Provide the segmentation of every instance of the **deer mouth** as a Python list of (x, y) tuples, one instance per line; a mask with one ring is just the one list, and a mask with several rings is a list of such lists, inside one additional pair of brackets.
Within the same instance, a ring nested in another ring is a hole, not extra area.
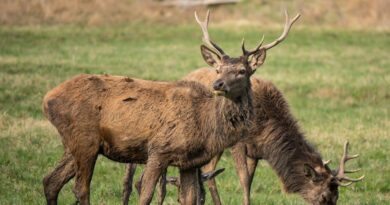
[(214, 90), (214, 92), (213, 92), (215, 96), (225, 96), (226, 95), (226, 91), (220, 90)]

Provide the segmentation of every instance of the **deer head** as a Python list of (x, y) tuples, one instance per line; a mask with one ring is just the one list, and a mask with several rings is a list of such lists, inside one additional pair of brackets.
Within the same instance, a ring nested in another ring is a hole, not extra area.
[(201, 45), (201, 53), (206, 63), (214, 68), (217, 73), (217, 80), (214, 81), (213, 86), (214, 93), (217, 95), (222, 95), (234, 99), (238, 97), (247, 90), (250, 86), (249, 78), (256, 70), (260, 66), (264, 63), (266, 56), (266, 51), (277, 45), (286, 38), (290, 29), (293, 24), (300, 16), (298, 13), (292, 20), (290, 20), (286, 11), (285, 13), (286, 21), (283, 33), (280, 37), (273, 42), (266, 45), (262, 46), (264, 36), (256, 48), (252, 50), (246, 50), (244, 40), (242, 42), (242, 50), (243, 54), (239, 57), (230, 57), (215, 43), (211, 40), (208, 31), (208, 27), (210, 12), (208, 11), (206, 16), (206, 20), (202, 22), (199, 19), (195, 11), (195, 17), (203, 32), (203, 39), (204, 45)]
[(348, 147), (349, 143), (347, 141), (344, 146), (344, 151), (340, 163), (339, 167), (335, 170), (330, 170), (327, 164), (331, 161), (324, 162), (322, 166), (318, 166), (314, 168), (312, 166), (305, 164), (304, 173), (308, 180), (306, 187), (301, 192), (306, 201), (314, 205), (336, 205), (338, 198), (338, 187), (345, 187), (350, 185), (354, 182), (363, 181), (364, 175), (356, 179), (353, 179), (346, 176), (345, 173), (353, 173), (361, 170), (360, 169), (352, 170), (345, 170), (345, 163), (350, 160), (355, 158), (359, 156), (357, 155), (348, 156)]

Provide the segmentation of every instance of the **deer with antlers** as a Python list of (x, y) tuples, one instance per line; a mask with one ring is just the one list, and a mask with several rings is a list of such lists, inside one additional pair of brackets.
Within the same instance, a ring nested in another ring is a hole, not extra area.
[[(250, 205), (250, 190), (256, 168), (259, 160), (262, 159), (266, 160), (276, 172), (281, 180), (286, 191), (290, 193), (299, 193), (308, 203), (318, 205), (336, 204), (338, 197), (338, 187), (350, 185), (353, 182), (361, 181), (365, 176), (356, 179), (347, 178), (344, 173), (356, 172), (357, 170), (346, 171), (344, 167), (345, 162), (358, 156), (347, 156), (348, 143), (344, 147), (344, 153), (339, 168), (335, 170), (331, 170), (328, 165), (329, 161), (324, 163), (318, 151), (307, 142), (298, 125), (291, 113), (287, 103), (282, 94), (272, 83), (261, 79), (252, 77), (251, 82), (253, 93), (253, 103), (255, 118), (254, 123), (250, 129), (249, 136), (232, 147), (231, 151), (243, 191), (243, 204)], [(209, 87), (217, 75), (208, 68), (203, 68), (189, 74), (183, 79), (199, 82)], [(214, 204), (221, 204), (214, 178), (207, 181)], [(276, 41), (269, 45), (275, 45), (286, 37), (291, 26), (299, 16), (290, 21), (286, 14), (286, 22), (284, 31), (281, 37)], [(220, 153), (201, 169), (204, 172), (209, 172), (215, 169), (222, 153)], [(180, 180), (169, 178), (170, 181), (177, 185)], [(127, 172), (126, 178), (132, 177), (131, 173)], [(243, 45), (243, 53), (247, 52)]]
[(129, 163), (144, 163), (145, 167), (139, 204), (150, 204), (156, 184), (163, 171), (170, 165), (178, 167), (180, 171), (181, 191), (180, 200), (182, 204), (195, 204), (198, 193), (199, 173), (196, 169), (205, 164), (216, 155), (246, 136), (253, 116), (251, 83), (250, 78), (259, 66), (264, 63), (268, 47), (257, 46), (255, 50), (248, 52), (237, 58), (230, 57), (210, 39), (207, 28), (209, 17), (209, 11), (205, 22), (197, 21), (202, 25), (204, 45), (201, 45), (201, 53), (205, 61), (215, 69), (217, 77), (212, 86), (212, 92), (200, 83), (184, 81), (170, 83), (149, 81), (119, 76), (101, 75), (79, 75), (61, 84), (46, 94), (43, 101), (43, 113), (57, 129), (61, 137), (65, 153), (56, 168), (44, 178), (43, 183), (47, 204), (57, 204), (58, 193), (69, 180), (75, 177), (74, 192), (78, 201), (83, 205), (90, 204), (90, 185), (97, 156), (101, 154), (114, 161)]

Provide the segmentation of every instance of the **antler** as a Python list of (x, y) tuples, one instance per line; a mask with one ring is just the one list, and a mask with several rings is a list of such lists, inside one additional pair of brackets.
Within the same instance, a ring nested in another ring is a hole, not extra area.
[(266, 50), (270, 49), (275, 46), (277, 45), (284, 40), (287, 36), (293, 24), (299, 19), (300, 15), (299, 13), (291, 20), (290, 20), (286, 9), (285, 12), (285, 18), (286, 20), (283, 33), (282, 34), (279, 38), (272, 42), (260, 48), (262, 49), (266, 49)]
[(244, 55), (250, 55), (262, 49), (268, 50), (277, 45), (284, 40), (287, 36), (293, 24), (299, 19), (300, 15), (299, 13), (291, 20), (290, 20), (286, 9), (285, 12), (285, 16), (286, 20), (283, 33), (282, 34), (279, 38), (272, 42), (264, 46), (260, 46), (262, 45), (264, 38), (264, 34), (261, 41), (257, 47), (253, 50), (249, 51), (245, 49), (245, 42), (243, 38), (242, 45), (242, 50)]
[[(360, 169), (352, 170), (345, 170), (345, 163), (350, 160), (358, 157), (359, 156), (358, 154), (350, 156), (348, 156), (348, 149), (349, 143), (347, 140), (344, 145), (344, 150), (342, 158), (341, 158), (339, 167), (336, 172), (336, 177), (338, 180), (338, 184), (341, 186), (348, 186), (352, 184), (353, 182), (357, 182), (362, 180), (364, 179), (364, 175), (356, 179), (348, 178), (350, 177), (345, 176), (345, 173), (353, 173), (359, 171), (360, 171)], [(345, 181), (349, 183), (344, 184), (340, 182)]]
[(253, 54), (259, 50), (260, 50), (261, 45), (263, 44), (264, 36), (265, 35), (263, 35), (261, 40), (257, 47), (253, 50), (250, 51), (246, 50), (245, 45), (245, 39), (242, 40), (242, 49), (244, 56), (248, 56)]
[(211, 40), (208, 31), (208, 27), (210, 12), (210, 10), (207, 11), (207, 12), (205, 21), (200, 21), (196, 11), (195, 12), (195, 18), (197, 22), (200, 26), (202, 30), (203, 34), (202, 40), (206, 45), (207, 46), (215, 52), (221, 57), (225, 55), (224, 51), (217, 45)]
[(325, 160), (327, 161), (323, 161), (323, 165), (327, 165), (332, 162), (330, 161), (332, 160)]

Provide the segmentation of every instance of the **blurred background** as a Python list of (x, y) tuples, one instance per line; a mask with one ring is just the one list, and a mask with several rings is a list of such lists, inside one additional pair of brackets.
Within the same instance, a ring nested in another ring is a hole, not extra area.
[[(364, 181), (340, 190), (340, 204), (387, 204), (390, 200), (390, 122), (389, 118), (390, 98), (390, 0), (314, 0), (310, 1), (298, 0), (288, 1), (274, 0), (55, 0), (0, 0), (0, 204), (44, 204), (42, 177), (53, 169), (63, 153), (63, 147), (55, 128), (42, 116), (41, 105), (42, 99), (46, 92), (65, 80), (80, 73), (88, 73), (121, 75), (152, 80), (175, 81), (196, 69), (207, 65), (200, 56), (201, 32), (193, 17), (195, 9), (203, 19), (207, 9), (211, 9), (210, 36), (231, 56), (241, 55), (240, 40), (245, 37), (248, 47), (254, 47), (264, 34), (266, 43), (272, 41), (282, 33), (284, 22), (283, 12), (286, 8), (292, 18), (298, 11), (302, 16), (293, 27), (285, 41), (268, 52), (265, 64), (256, 72), (256, 76), (273, 82), (284, 94), (309, 141), (316, 146), (325, 159), (333, 159), (332, 167), (336, 167), (344, 141), (348, 139), (351, 144), (351, 153), (358, 153), (362, 156), (348, 166), (362, 168), (366, 177)], [(99, 156), (93, 177), (91, 195), (93, 204), (120, 204), (125, 166)], [(299, 196), (284, 194), (278, 179), (266, 162), (261, 162), (257, 169), (252, 191), (252, 204), (306, 204)], [(221, 197), (225, 204), (241, 204), (241, 191), (230, 154), (226, 152), (217, 166), (227, 168), (217, 179)], [(59, 198), (61, 205), (75, 202), (71, 182), (63, 188)], [(176, 189), (169, 186), (166, 204), (176, 204)], [(136, 204), (138, 196), (134, 193), (131, 197), (131, 204)], [(170, 168), (170, 175), (176, 175), (176, 169)], [(208, 194), (206, 204), (212, 204)], [(137, 178), (142, 170), (138, 169)]]
[(300, 12), (305, 18), (305, 25), (309, 26), (370, 29), (388, 29), (390, 25), (390, 0), (345, 0), (341, 1), (335, 0), (314, 0), (310, 1), (300, 0), (288, 1), (272, 0), (178, 0), (58, 0), (1, 0), (0, 5), (1, 10), (0, 21), (2, 25), (40, 25), (73, 24), (87, 26), (116, 25), (127, 24), (131, 22), (149, 22), (174, 24), (193, 23), (192, 11), (196, 8), (203, 11), (207, 5), (213, 9), (213, 22), (226, 24), (230, 23), (239, 24), (252, 24), (271, 25), (280, 22), (280, 11), (286, 8), (292, 12)]

